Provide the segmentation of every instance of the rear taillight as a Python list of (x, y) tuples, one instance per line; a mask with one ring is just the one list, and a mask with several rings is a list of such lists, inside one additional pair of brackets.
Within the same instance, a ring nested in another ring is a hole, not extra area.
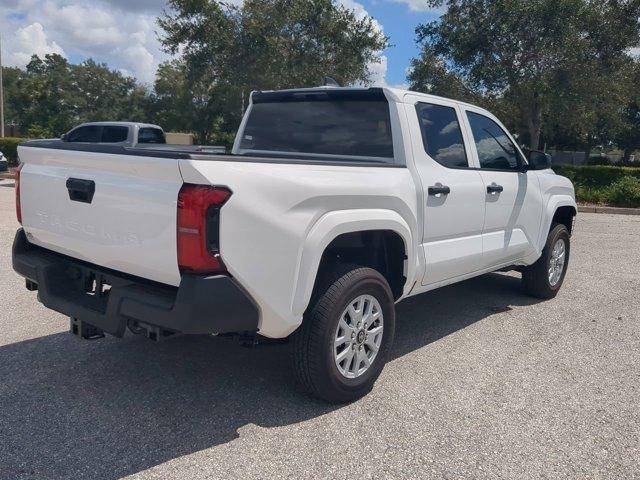
[(219, 230), (220, 224), (220, 209), (232, 194), (227, 188), (184, 184), (178, 195), (177, 226), (177, 240), (178, 262), (181, 273), (225, 273), (225, 268), (220, 257)]
[(20, 199), (20, 172), (24, 164), (20, 163), (15, 172), (15, 194), (16, 214), (18, 222), (22, 224), (21, 200)]

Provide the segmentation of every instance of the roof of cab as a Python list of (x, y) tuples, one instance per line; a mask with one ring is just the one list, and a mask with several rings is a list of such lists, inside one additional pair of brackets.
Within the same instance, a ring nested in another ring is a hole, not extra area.
[(98, 122), (89, 122), (83, 123), (74, 128), (85, 126), (122, 126), (127, 127), (150, 128), (163, 129), (159, 126), (154, 124), (143, 123), (139, 122), (117, 121), (100, 121)]
[(385, 92), (389, 98), (398, 103), (404, 103), (404, 97), (407, 95), (414, 95), (422, 97), (450, 101), (463, 105), (479, 108), (477, 106), (455, 99), (428, 94), (411, 90), (391, 87), (345, 87), (323, 86), (318, 87), (296, 88), (292, 89), (274, 90), (256, 91), (256, 93), (277, 93), (327, 91), (325, 90), (333, 91), (337, 90), (344, 91), (367, 91), (380, 90)]

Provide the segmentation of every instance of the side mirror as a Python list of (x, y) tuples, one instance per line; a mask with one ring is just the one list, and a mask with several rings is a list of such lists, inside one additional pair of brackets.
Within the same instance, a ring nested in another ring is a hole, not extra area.
[(528, 168), (530, 170), (542, 170), (547, 169), (551, 167), (552, 157), (548, 154), (541, 151), (531, 150), (528, 153), (527, 158), (529, 163)]
[(68, 140), (68, 136), (66, 133), (64, 134), (60, 137), (61, 142), (62, 140), (63, 142)]

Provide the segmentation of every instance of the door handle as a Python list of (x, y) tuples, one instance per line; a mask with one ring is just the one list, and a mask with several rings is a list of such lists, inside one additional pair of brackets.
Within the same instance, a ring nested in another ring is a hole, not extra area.
[(490, 194), (494, 194), (498, 193), (503, 192), (504, 189), (503, 186), (493, 183), (493, 184), (487, 186), (487, 193)]
[(95, 182), (91, 180), (72, 178), (66, 180), (66, 185), (70, 200), (85, 203), (91, 203), (95, 192)]
[(443, 194), (446, 195), (450, 194), (450, 187), (443, 185), (438, 185), (436, 186), (432, 186), (428, 187), (428, 193), (430, 196), (434, 196), (439, 194)]

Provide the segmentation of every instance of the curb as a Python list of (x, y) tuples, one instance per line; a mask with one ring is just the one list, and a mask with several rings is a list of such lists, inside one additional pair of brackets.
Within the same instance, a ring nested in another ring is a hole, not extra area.
[(604, 206), (584, 205), (578, 205), (578, 212), (583, 213), (593, 213), (610, 214), (633, 215), (640, 215), (640, 208), (625, 208)]

